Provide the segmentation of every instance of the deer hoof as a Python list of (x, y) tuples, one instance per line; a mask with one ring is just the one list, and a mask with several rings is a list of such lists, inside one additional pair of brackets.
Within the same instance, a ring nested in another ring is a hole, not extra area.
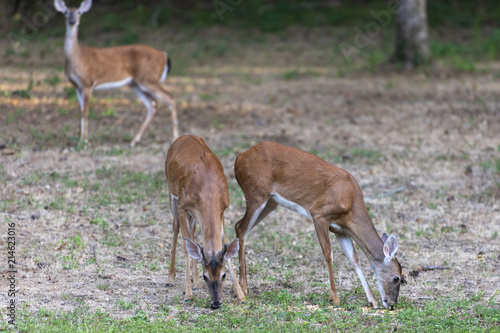
[(164, 286), (168, 287), (172, 287), (175, 285), (172, 283), (166, 283), (166, 285)]

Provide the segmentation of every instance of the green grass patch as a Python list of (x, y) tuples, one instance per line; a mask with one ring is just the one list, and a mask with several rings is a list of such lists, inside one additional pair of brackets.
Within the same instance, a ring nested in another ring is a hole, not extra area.
[[(161, 192), (165, 183), (165, 176), (163, 171), (159, 171), (151, 174), (126, 170), (114, 167), (108, 168), (102, 167), (95, 170), (95, 175), (99, 181), (99, 186), (92, 185), (90, 188), (94, 193), (89, 199), (90, 203), (95, 206), (108, 206), (112, 204), (122, 204), (139, 203), (146, 200), (161, 200)], [(114, 152), (110, 154), (120, 155), (120, 152)]]
[(66, 87), (64, 88), (64, 92), (67, 98), (70, 103), (72, 102), (76, 102), (77, 101), (77, 97), (75, 88), (72, 86), (68, 87)]
[(351, 150), (351, 154), (353, 159), (360, 158), (364, 159), (368, 164), (374, 164), (380, 161), (382, 157), (382, 155), (380, 151), (373, 150), (360, 148), (355, 148)]
[(61, 81), (60, 77), (58, 75), (54, 75), (50, 77), (45, 79), (44, 82), (48, 85), (52, 87), (53, 87), (59, 84)]
[(14, 113), (13, 112), (9, 112), (7, 115), (5, 123), (6, 125), (10, 125), (10, 124), (14, 123), (15, 119)]
[(283, 73), (282, 75), (282, 79), (287, 81), (292, 80), (309, 77), (316, 77), (320, 75), (316, 72), (311, 70), (302, 71), (297, 69), (293, 69), (295, 70), (290, 70)]
[[(500, 310), (497, 304), (492, 301), (484, 300), (481, 294), (467, 299), (459, 300), (444, 299), (429, 301), (423, 304), (416, 304), (404, 299), (398, 304), (398, 311), (390, 312), (384, 310), (376, 312), (371, 309), (367, 314), (356, 304), (342, 303), (340, 307), (335, 309), (326, 301), (328, 295), (318, 295), (319, 301), (314, 297), (302, 296), (294, 296), (286, 290), (275, 290), (250, 298), (244, 305), (226, 304), (220, 309), (203, 314), (193, 310), (190, 305), (163, 306), (152, 313), (148, 313), (138, 309), (138, 304), (118, 300), (117, 305), (118, 310), (136, 312), (127, 319), (114, 319), (100, 309), (94, 310), (84, 304), (73, 311), (59, 313), (42, 308), (37, 314), (28, 312), (27, 308), (21, 309), (16, 329), (20, 331), (69, 332), (199, 332), (233, 331), (239, 332), (318, 332), (344, 330), (351, 331), (377, 331), (420, 332), (435, 331), (500, 332)], [(193, 303), (193, 306), (207, 308), (208, 302), (204, 299)], [(9, 325), (4, 322), (2, 328), (7, 329)], [(177, 308), (173, 316), (172, 308)]]

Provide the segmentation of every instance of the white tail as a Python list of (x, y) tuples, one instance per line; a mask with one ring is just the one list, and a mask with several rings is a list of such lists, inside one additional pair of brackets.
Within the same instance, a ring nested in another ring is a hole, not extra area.
[(245, 242), (248, 232), (254, 227), (279, 205), (286, 207), (313, 221), (319, 242), (328, 267), (330, 283), (329, 295), (332, 302), (336, 304), (340, 303), (335, 286), (333, 272), (329, 231), (334, 233), (340, 245), (354, 267), (369, 300), (376, 309), (378, 304), (363, 274), (351, 238), (355, 241), (367, 256), (376, 274), (384, 307), (392, 308), (396, 304), (400, 285), (404, 281), (401, 267), (395, 256), (398, 246), (395, 235), (388, 236), (384, 234), (382, 239), (378, 236), (364, 203), (362, 191), (351, 174), (344, 170), (334, 166), (314, 155), (298, 149), (271, 142), (263, 142), (252, 147), (238, 156), (234, 166), (236, 178), (245, 195), (246, 201), (246, 211), (244, 216), (236, 225), (236, 235), (240, 241), (239, 255), (240, 265), (240, 286), (248, 296), (245, 254)]
[[(189, 256), (201, 262), (203, 269), (203, 276), (211, 296), (211, 307), (215, 309), (221, 305), (222, 286), (226, 276), (224, 266), (225, 262), (232, 278), (235, 292), (238, 300), (242, 302), (245, 298), (237, 280), (230, 259), (237, 253), (239, 244), (237, 238), (227, 245), (224, 229), (224, 212), (229, 204), (229, 199), (227, 183), (221, 163), (200, 137), (193, 136), (181, 136), (169, 148), (165, 164), (165, 170), (170, 196), (171, 209), (174, 217), (173, 226), (174, 233), (173, 238), (172, 258), (170, 266), (167, 286), (173, 286), (175, 274), (175, 258), (178, 233), (180, 228), (185, 241), (186, 261), (185, 297), (187, 301), (192, 297), (191, 282), (189, 275)], [(194, 233), (196, 220), (200, 224), (203, 238), (203, 247), (194, 242)], [(193, 282), (197, 288), (198, 280), (198, 272), (194, 263)]]
[(178, 136), (178, 128), (176, 104), (174, 96), (161, 86), (160, 82), (165, 79), (171, 67), (170, 59), (166, 53), (145, 45), (135, 45), (106, 48), (97, 48), (80, 46), (78, 42), (78, 28), (81, 15), (91, 9), (92, 0), (84, 0), (78, 8), (67, 8), (63, 0), (54, 0), (55, 9), (65, 15), (66, 23), (66, 33), (64, 49), (65, 55), (65, 72), (66, 76), (76, 89), (81, 115), (80, 140), (86, 140), (88, 135), (88, 119), (91, 94), (94, 89), (110, 89), (128, 86), (135, 92), (147, 109), (147, 116), (131, 143), (132, 148), (140, 140), (156, 112), (158, 106), (157, 99), (162, 99), (167, 103), (171, 111), (172, 121), (172, 135), (174, 141)]

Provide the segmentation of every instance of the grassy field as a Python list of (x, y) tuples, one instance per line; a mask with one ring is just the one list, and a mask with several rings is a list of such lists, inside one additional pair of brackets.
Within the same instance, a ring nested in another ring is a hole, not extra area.
[[(146, 112), (130, 90), (96, 92), (91, 108), (89, 147), (77, 146), (79, 118), (75, 93), (63, 76), (62, 35), (41, 35), (13, 50), (5, 40), (0, 43), (6, 49), (0, 68), (0, 212), (2, 251), (7, 258), (7, 224), (15, 223), (17, 247), (17, 326), (2, 323), (0, 329), (23, 332), (221, 331), (331, 331), (343, 328), (352, 331), (500, 331), (500, 241), (500, 102), (500, 67), (496, 46), (482, 52), (499, 37), (493, 33), (476, 39), (472, 29), (445, 31), (431, 43), (436, 61), (430, 66), (409, 74), (383, 64), (391, 50), (392, 30), (384, 31), (348, 62), (337, 45), (354, 38), (352, 28), (340, 27), (332, 29), (291, 27), (274, 33), (213, 27), (202, 30), (185, 29), (180, 32), (161, 29), (102, 33), (95, 40), (89, 32), (83, 34), (85, 43), (103, 46), (139, 41), (168, 51), (173, 60), (173, 70), (165, 85), (177, 98), (181, 134), (201, 135), (221, 160), (228, 180), (231, 204), (226, 213), (227, 237), (234, 239), (234, 225), (244, 214), (245, 203), (232, 169), (236, 155), (262, 140), (274, 141), (307, 150), (351, 172), (360, 183), (377, 231), (397, 234), (400, 243), (399, 258), (409, 283), (402, 287), (396, 312), (369, 310), (360, 282), (339, 246), (333, 243), (334, 267), (341, 305), (335, 309), (328, 303), (328, 276), (312, 223), (281, 207), (250, 233), (247, 244), (250, 296), (245, 304), (237, 304), (229, 285), (224, 290), (224, 306), (218, 311), (210, 310), (207, 289), (194, 290), (194, 299), (187, 304), (183, 299), (184, 253), (179, 251), (175, 287), (165, 287), (172, 243), (171, 216), (163, 168), (170, 135), (170, 116), (164, 104), (136, 149), (127, 148)], [(377, 296), (376, 281), (364, 255), (360, 254), (363, 270)], [(2, 266), (0, 299), (7, 305), (7, 266)]]
[(166, 308), (164, 312), (150, 318), (143, 312), (139, 311), (131, 318), (119, 320), (110, 318), (109, 314), (101, 311), (93, 312), (88, 307), (82, 306), (71, 312), (56, 313), (43, 309), (38, 316), (27, 315), (18, 326), (18, 331), (71, 332), (189, 332), (195, 331), (206, 332), (220, 331), (251, 332), (298, 332), (347, 330), (352, 331), (388, 331), (409, 332), (435, 330), (433, 331), (499, 332), (498, 309), (493, 301), (485, 302), (481, 296), (461, 301), (445, 299), (427, 302), (420, 307), (405, 299), (401, 302), (405, 308), (396, 312), (372, 311), (356, 308), (354, 304), (335, 309), (324, 302), (311, 303), (302, 297), (295, 298), (286, 290), (267, 292), (250, 300), (243, 305), (227, 306), (218, 311), (196, 315), (196, 310), (184, 305), (176, 305), (175, 310)]

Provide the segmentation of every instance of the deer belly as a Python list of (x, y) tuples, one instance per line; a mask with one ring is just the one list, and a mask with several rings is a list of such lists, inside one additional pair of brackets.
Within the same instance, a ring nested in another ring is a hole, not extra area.
[(98, 90), (113, 89), (117, 89), (128, 85), (132, 82), (132, 78), (130, 77), (125, 79), (124, 80), (111, 82), (106, 82), (99, 84), (94, 87), (94, 89)]
[(278, 204), (293, 211), (294, 211), (300, 215), (312, 220), (312, 218), (309, 212), (301, 206), (295, 203), (284, 198), (278, 194), (276, 193), (272, 193), (271, 198)]

